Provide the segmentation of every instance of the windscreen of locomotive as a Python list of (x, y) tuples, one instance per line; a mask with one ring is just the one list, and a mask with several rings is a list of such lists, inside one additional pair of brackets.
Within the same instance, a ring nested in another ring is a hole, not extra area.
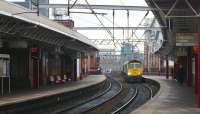
[(130, 63), (128, 66), (128, 68), (141, 68), (142, 67), (140, 63)]

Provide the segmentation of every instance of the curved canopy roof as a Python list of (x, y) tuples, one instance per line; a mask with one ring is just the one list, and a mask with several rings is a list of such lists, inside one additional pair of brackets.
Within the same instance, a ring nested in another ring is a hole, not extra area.
[(4, 1), (0, 1), (0, 24), (1, 22), (0, 31), (2, 33), (6, 33), (10, 35), (14, 35), (16, 34), (26, 38), (28, 38), (44, 42), (65, 47), (68, 48), (76, 49), (82, 51), (87, 51), (94, 50), (94, 51), (98, 50), (95, 44), (91, 42), (88, 38), (83, 35), (64, 26), (60, 24), (50, 20), (48, 18), (41, 16), (39, 16), (31, 10), (25, 8), (12, 3), (9, 3)]
[(163, 56), (168, 55), (175, 45), (175, 33), (196, 33), (197, 31), (197, 17), (199, 17), (200, 1), (200, 0), (144, 0), (147, 2), (148, 6), (152, 8), (157, 10), (153, 10), (153, 12), (158, 21), (161, 25), (162, 26), (167, 26), (167, 28), (166, 29), (162, 29), (163, 36), (165, 41), (163, 44), (163, 45), (158, 52)]

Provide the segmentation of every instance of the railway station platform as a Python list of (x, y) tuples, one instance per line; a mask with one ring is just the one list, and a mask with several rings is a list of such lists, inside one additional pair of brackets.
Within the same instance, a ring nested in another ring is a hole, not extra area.
[(27, 90), (22, 91), (3, 96), (0, 96), (0, 110), (1, 108), (1, 107), (5, 107), (5, 106), (14, 104), (15, 105), (19, 103), (21, 103), (28, 102), (28, 101), (40, 99), (48, 97), (59, 94), (63, 93), (67, 93), (73, 91), (74, 91), (85, 88), (99, 84), (105, 81), (106, 79), (107, 78), (103, 75), (89, 75), (81, 80), (68, 82), (61, 84), (54, 85), (41, 88), (37, 89)]
[(166, 77), (164, 76), (146, 76), (144, 77), (149, 78), (158, 81), (160, 84), (160, 91), (149, 101), (145, 104), (134, 111), (130, 114), (200, 114), (200, 108), (197, 108), (196, 98), (194, 88), (186, 86), (187, 85), (181, 85), (178, 83), (173, 79), (166, 79)]

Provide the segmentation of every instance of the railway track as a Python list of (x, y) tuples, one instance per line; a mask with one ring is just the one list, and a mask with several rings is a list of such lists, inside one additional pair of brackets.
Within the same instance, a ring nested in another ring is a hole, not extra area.
[[(121, 78), (120, 73), (115, 73), (109, 76), (108, 75), (107, 81), (103, 83), (100, 86), (100, 88), (97, 86), (90, 87), (90, 89), (85, 89), (81, 91), (74, 91), (70, 93), (55, 96), (51, 97), (53, 99), (51, 100), (41, 99), (42, 102), (38, 102), (37, 105), (33, 104), (29, 105), (26, 106), (29, 108), (22, 110), (17, 111), (22, 114), (28, 114), (26, 113), (33, 114), (81, 114), (79, 113), (86, 114), (116, 114), (120, 113), (125, 114), (132, 112), (134, 108), (135, 109), (143, 104), (148, 100), (152, 98), (158, 90), (158, 86), (157, 88), (155, 82), (151, 82), (150, 80), (144, 81), (147, 83), (127, 83)], [(10, 112), (10, 114), (14, 114), (14, 112)]]
[(132, 95), (128, 101), (127, 99), (127, 102), (123, 105), (111, 113), (112, 114), (126, 114), (132, 112), (132, 111), (140, 106), (153, 97), (154, 94), (152, 88), (148, 86), (150, 85), (146, 84), (129, 84), (130, 88), (135, 88), (135, 92), (134, 95)]
[[(15, 111), (8, 114), (17, 114), (15, 113), (24, 114), (55, 114), (61, 112), (66, 109), (71, 109), (76, 106), (84, 104), (85, 102), (89, 102), (90, 100), (95, 99), (100, 96), (104, 94), (109, 91), (110, 91), (111, 85), (110, 81), (106, 80), (106, 81), (101, 84), (103, 85), (97, 85), (87, 88), (78, 91), (74, 91), (67, 93), (56, 95), (50, 98), (53, 100), (49, 101), (45, 100), (47, 99), (41, 99), (42, 102), (38, 102), (37, 106), (35, 109), (35, 104), (27, 105), (28, 108), (24, 108), (24, 110), (20, 111)], [(100, 86), (102, 87), (97, 87)], [(44, 105), (42, 104), (45, 103)], [(40, 108), (37, 108), (38, 107)]]
[[(86, 113), (88, 114), (120, 114), (126, 114), (132, 112), (132, 111), (140, 106), (146, 102), (154, 96), (158, 89), (155, 85), (153, 85), (150, 83), (140, 83), (132, 84), (122, 83), (124, 90), (122, 91), (128, 91), (120, 95), (114, 99), (110, 100), (103, 104), (99, 107), (97, 107), (92, 111)], [(118, 81), (120, 81), (119, 79)]]
[(134, 98), (131, 103), (130, 102), (128, 106), (127, 104), (125, 108), (123, 109), (125, 110), (120, 110), (112, 114), (120, 113), (121, 114), (126, 114), (131, 112), (135, 109), (142, 105), (146, 102), (153, 97), (153, 91), (151, 87), (149, 87), (149, 85), (145, 83), (143, 84), (131, 84), (129, 85), (133, 88), (136, 88), (138, 92), (137, 93), (137, 94)]
[(89, 111), (94, 109), (100, 105), (106, 102), (111, 99), (112, 99), (116, 96), (122, 91), (122, 87), (121, 83), (120, 83), (117, 81), (113, 79), (110, 79), (111, 85), (112, 83), (110, 90), (99, 96), (89, 100), (80, 104), (67, 109), (65, 109), (61, 111), (56, 112), (55, 114), (72, 114), (85, 113)]
[[(79, 113), (86, 114), (118, 114), (118, 113), (122, 114), (126, 114), (131, 112), (143, 104), (154, 96), (158, 89), (157, 87), (148, 80), (147, 83), (127, 83), (122, 80), (119, 73), (115, 73), (109, 76), (108, 75), (108, 80), (106, 84), (107, 89), (99, 93), (94, 95), (88, 99), (79, 99), (77, 103), (72, 103), (75, 100), (70, 100), (71, 103), (65, 103), (65, 104), (59, 107), (57, 106), (56, 110), (45, 112), (40, 114), (81, 114)], [(88, 94), (84, 93), (83, 96)]]
[(81, 114), (79, 113), (86, 114), (120, 114), (126, 114), (132, 112), (132, 111), (140, 106), (153, 97), (158, 89), (155, 89), (158, 87), (156, 87), (150, 83), (127, 83), (122, 80), (121, 79), (118, 73), (116, 73), (114, 74), (108, 77), (108, 78), (110, 82), (110, 89), (107, 89), (103, 94), (90, 99), (90, 100), (82, 102), (82, 103), (77, 105), (70, 108), (66, 108), (55, 113), (53, 114)]
[[(120, 84), (121, 82), (122, 88), (122, 89), (120, 93), (116, 96), (113, 98), (108, 100), (97, 107), (93, 108), (93, 110), (88, 110), (90, 111), (85, 112), (85, 114), (105, 114), (109, 113), (109, 114), (113, 111), (117, 109), (125, 103), (126, 103), (127, 100), (130, 99), (135, 92), (135, 89), (132, 89), (128, 88), (128, 87), (127, 83), (125, 83), (122, 81), (120, 76), (119, 73), (115, 73), (111, 75), (108, 76), (112, 79), (117, 80)], [(116, 99), (120, 99), (121, 100), (116, 100)], [(123, 97), (126, 96), (126, 98)]]
[[(131, 95), (131, 96), (129, 100), (127, 102), (123, 103), (123, 105), (117, 108), (115, 111), (111, 112), (111, 114), (117, 114), (123, 110), (136, 98), (138, 94), (138, 90), (136, 88), (134, 92), (134, 93), (129, 94)], [(131, 90), (132, 90), (132, 89), (131, 88)]]

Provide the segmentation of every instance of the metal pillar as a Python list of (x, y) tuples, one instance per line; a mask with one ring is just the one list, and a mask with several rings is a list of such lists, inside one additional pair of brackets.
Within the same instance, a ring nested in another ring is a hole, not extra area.
[(69, 7), (70, 4), (70, 0), (68, 0), (67, 12), (67, 16), (70, 16), (70, 5)]
[(187, 62), (187, 68), (188, 74), (187, 73), (188, 81), (187, 83), (189, 87), (190, 86), (192, 85), (192, 52), (190, 51), (192, 51), (190, 47), (188, 49)]
[(157, 57), (159, 57), (158, 70), (158, 74), (160, 77), (161, 69), (161, 62), (160, 55)]
[(115, 30), (115, 24), (114, 26), (115, 22), (115, 10), (113, 10), (113, 43), (115, 38), (115, 32), (114, 34)]
[(197, 104), (199, 108), (200, 106), (200, 39), (199, 41), (200, 37), (200, 17), (198, 20), (198, 50), (197, 54), (198, 58), (197, 69)]
[(166, 79), (170, 78), (169, 77), (169, 66), (168, 55), (166, 58)]
[[(198, 61), (198, 55), (196, 55), (195, 58), (195, 93), (197, 96), (198, 86), (198, 82), (197, 84), (198, 78), (198, 63), (199, 59)], [(197, 47), (197, 49), (198, 49), (198, 48)], [(198, 52), (197, 51), (197, 53), (198, 53)]]

